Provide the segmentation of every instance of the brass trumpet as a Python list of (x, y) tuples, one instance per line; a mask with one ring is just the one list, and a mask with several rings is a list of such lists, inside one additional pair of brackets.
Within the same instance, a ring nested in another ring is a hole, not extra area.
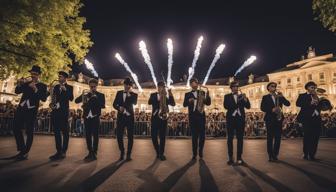
[(27, 77), (23, 77), (19, 79), (18, 78), (17, 84), (20, 85), (21, 85), (28, 82), (32, 82), (33, 80), (31, 76), (25, 76)]
[(242, 89), (238, 89), (239, 95), (237, 96), (237, 100), (238, 102), (244, 100), (244, 98), (247, 96), (240, 90)]

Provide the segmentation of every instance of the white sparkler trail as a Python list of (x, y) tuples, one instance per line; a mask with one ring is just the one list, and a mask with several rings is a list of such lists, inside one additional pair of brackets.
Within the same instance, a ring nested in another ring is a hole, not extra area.
[(198, 39), (195, 51), (194, 52), (194, 56), (193, 60), (192, 65), (193, 66), (189, 67), (188, 72), (187, 87), (190, 87), (190, 82), (189, 82), (190, 80), (193, 76), (195, 72), (195, 70), (196, 64), (200, 54), (200, 50), (202, 46), (203, 38), (203, 36), (200, 36)]
[(242, 70), (250, 65), (257, 59), (256, 56), (253, 55), (249, 57), (241, 66), (235, 73), (234, 76), (235, 76), (242, 71)]
[(173, 62), (173, 43), (171, 39), (169, 37), (167, 40), (168, 56), (168, 67), (167, 82), (167, 86), (169, 89), (172, 82), (173, 82), (171, 78), (171, 73)]
[(84, 59), (84, 63), (88, 70), (96, 77), (98, 77), (98, 74), (95, 69), (92, 63), (86, 59)]
[(147, 50), (146, 45), (144, 41), (140, 41), (139, 44), (139, 49), (141, 52), (144, 59), (144, 61), (147, 65), (151, 73), (152, 78), (155, 85), (157, 88), (157, 82), (154, 71), (153, 66), (151, 62), (151, 60)]
[(208, 70), (203, 82), (203, 85), (206, 85), (206, 83), (208, 80), (210, 74), (212, 70), (215, 66), (216, 63), (220, 57), (220, 56), (223, 51), (225, 47), (225, 44), (222, 44), (216, 49), (216, 53), (214, 58)]
[(138, 81), (138, 78), (136, 74), (134, 73), (133, 72), (130, 68), (129, 66), (123, 59), (118, 52), (117, 54), (116, 52), (115, 57), (115, 58), (119, 59), (118, 60), (125, 68), (130, 74), (132, 77), (135, 83), (138, 88), (138, 89), (141, 93), (143, 90)]

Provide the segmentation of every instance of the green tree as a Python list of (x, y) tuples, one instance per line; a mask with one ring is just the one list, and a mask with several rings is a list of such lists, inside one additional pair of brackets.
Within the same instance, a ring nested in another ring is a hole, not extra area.
[(84, 5), (78, 0), (0, 0), (0, 78), (3, 79), (7, 77), (11, 74), (20, 77), (26, 75), (32, 65), (38, 65), (43, 69), (42, 80), (49, 82), (57, 77), (57, 71), (62, 70), (66, 70), (68, 64), (75, 62), (81, 62), (91, 46), (93, 44), (90, 39), (90, 30), (83, 29), (83, 25), (86, 21), (85, 17), (79, 17), (79, 9)]
[(312, 6), (314, 14), (318, 15), (317, 16), (316, 19), (320, 20), (325, 28), (326, 28), (333, 32), (336, 32), (336, 0), (313, 0), (313, 2)]

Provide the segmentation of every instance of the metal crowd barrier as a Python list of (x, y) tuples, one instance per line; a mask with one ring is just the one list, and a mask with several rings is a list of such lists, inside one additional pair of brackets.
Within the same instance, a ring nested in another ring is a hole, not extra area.
[[(191, 130), (189, 126), (188, 121), (176, 121), (168, 120), (168, 123), (166, 135), (172, 137), (180, 137), (191, 136)], [(224, 121), (206, 121), (206, 137), (226, 137), (227, 133), (226, 122)], [(245, 136), (250, 137), (260, 137), (266, 136), (266, 130), (264, 121), (254, 121), (252, 122), (247, 122), (245, 129)], [(46, 116), (47, 117), (40, 117), (36, 120), (34, 128), (34, 133), (45, 134), (53, 134), (53, 129), (50, 117)], [(102, 119), (100, 122), (99, 131), (99, 136), (116, 136), (116, 120), (106, 120)], [(85, 128), (83, 120), (77, 119), (69, 119), (69, 131), (72, 136), (81, 136), (85, 135)], [(151, 121), (136, 121), (134, 127), (134, 136), (151, 136)], [(12, 135), (14, 123), (13, 117), (8, 117), (0, 115), (0, 135)], [(290, 128), (283, 130), (283, 135), (286, 137), (298, 137), (302, 136), (302, 129), (297, 125), (299, 124), (291, 123), (286, 127)], [(322, 127), (321, 134), (322, 138), (328, 136), (328, 130), (326, 127)]]

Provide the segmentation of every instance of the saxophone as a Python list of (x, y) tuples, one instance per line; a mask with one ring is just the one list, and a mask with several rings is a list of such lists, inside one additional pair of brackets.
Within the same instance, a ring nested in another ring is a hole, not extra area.
[(199, 85), (197, 92), (197, 99), (196, 108), (198, 112), (203, 113), (204, 111), (204, 103), (206, 96), (206, 95), (205, 91), (202, 90), (202, 87), (207, 89), (206, 90), (208, 90), (208, 88), (204, 86), (200, 86)]
[(163, 120), (167, 120), (168, 119), (168, 115), (169, 109), (167, 103), (167, 93), (165, 89), (165, 88), (159, 93), (160, 95), (160, 100), (159, 107), (160, 105), (159, 114), (158, 113), (159, 117), (159, 118)]
[(276, 116), (278, 121), (281, 121), (283, 117), (283, 112), (281, 106), (280, 108), (280, 104), (279, 100), (280, 96), (279, 92), (276, 91), (275, 99), (276, 103), (276, 112), (275, 110)]
[(57, 109), (57, 101), (56, 94), (54, 94), (54, 88), (56, 85), (57, 84), (53, 84), (59, 80), (53, 80), (49, 85), (49, 89), (51, 100), (49, 104), (49, 107), (53, 110)]

